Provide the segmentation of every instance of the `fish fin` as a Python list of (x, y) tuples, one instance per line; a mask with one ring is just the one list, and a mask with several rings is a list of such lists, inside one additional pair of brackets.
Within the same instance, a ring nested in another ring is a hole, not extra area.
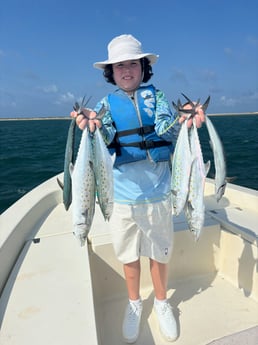
[(91, 169), (94, 170), (94, 165), (92, 160), (90, 160), (89, 163)]
[(74, 232), (73, 233), (80, 247), (83, 247), (85, 245), (87, 238), (87, 237), (82, 234), (78, 234)]
[(216, 194), (216, 198), (217, 202), (219, 202), (223, 195), (224, 195), (227, 183), (226, 180), (218, 189)]
[(172, 104), (174, 108), (178, 113), (179, 111), (179, 109), (177, 105), (172, 101)]
[(231, 177), (226, 177), (226, 181), (230, 183), (236, 180), (237, 178), (237, 176), (233, 176)]
[(57, 178), (57, 182), (60, 188), (63, 190), (64, 186), (64, 184), (59, 180), (61, 179)]
[(208, 96), (208, 97), (202, 106), (203, 111), (205, 112), (207, 110), (210, 100), (210, 96)]
[(206, 162), (205, 165), (205, 175), (206, 177), (210, 169), (211, 164), (210, 160)]
[(192, 155), (191, 158), (191, 162), (193, 165), (194, 161), (198, 160), (198, 156), (196, 155)]
[(107, 110), (104, 104), (102, 104), (102, 105), (96, 116), (96, 120), (97, 119), (101, 120), (105, 114)]
[(72, 176), (74, 169), (74, 165), (71, 163), (70, 162), (69, 168), (70, 176)]
[(183, 106), (180, 100), (181, 99), (178, 99), (177, 104), (177, 106), (179, 110), (183, 108)]
[(74, 111), (78, 111), (78, 110), (80, 106), (78, 102), (76, 101), (73, 107)]
[(214, 146), (213, 148), (213, 144), (211, 140), (209, 140), (209, 144), (212, 150), (213, 150)]
[(192, 102), (190, 98), (188, 98), (185, 94), (181, 93), (183, 96), (187, 101), (187, 103), (188, 103), (193, 107), (194, 107), (194, 103)]
[(116, 153), (113, 153), (111, 157), (111, 158), (113, 165), (114, 165), (116, 158)]
[(198, 241), (200, 237), (200, 234), (201, 230), (197, 231), (197, 230), (190, 229), (192, 230), (190, 230), (193, 236), (195, 242), (199, 242)]

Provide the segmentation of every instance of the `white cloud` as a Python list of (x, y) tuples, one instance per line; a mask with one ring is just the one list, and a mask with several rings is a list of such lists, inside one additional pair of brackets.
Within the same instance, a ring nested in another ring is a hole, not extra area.
[(254, 36), (251, 36), (251, 35), (247, 37), (247, 42), (251, 45), (257, 47), (258, 47), (258, 38)]
[(231, 107), (231, 106), (235, 106), (238, 102), (239, 104), (239, 99), (229, 98), (231, 97), (227, 98), (226, 96), (221, 96), (220, 100), (223, 105)]
[(75, 101), (75, 97), (71, 92), (67, 92), (64, 94), (60, 95), (59, 99), (56, 102), (56, 104), (71, 103)]
[(58, 91), (58, 87), (54, 84), (49, 85), (44, 87), (42, 87), (43, 92), (46, 93), (57, 93)]
[(220, 100), (221, 102), (224, 106), (233, 107), (237, 105), (245, 105), (251, 103), (258, 100), (258, 91), (252, 91), (254, 92), (250, 92), (247, 94), (240, 95), (238, 98), (229, 97), (225, 96), (221, 96)]

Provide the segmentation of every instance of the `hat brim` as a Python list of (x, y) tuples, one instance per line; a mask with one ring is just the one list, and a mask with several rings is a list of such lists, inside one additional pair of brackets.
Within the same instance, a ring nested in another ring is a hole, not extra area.
[(100, 62), (97, 62), (93, 64), (94, 67), (100, 69), (105, 69), (106, 66), (112, 64), (125, 61), (132, 60), (137, 60), (145, 57), (149, 60), (151, 65), (155, 63), (159, 57), (159, 55), (149, 53), (146, 53), (142, 54), (135, 54), (133, 55), (127, 54), (123, 56), (118, 57), (115, 59), (108, 60)]

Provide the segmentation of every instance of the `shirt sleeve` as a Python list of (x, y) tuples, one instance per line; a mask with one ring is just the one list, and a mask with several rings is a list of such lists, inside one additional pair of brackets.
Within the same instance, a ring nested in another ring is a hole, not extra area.
[(163, 92), (159, 90), (156, 90), (156, 101), (155, 124), (155, 130), (157, 135), (163, 139), (172, 142), (175, 146), (178, 135), (180, 127), (178, 120), (179, 117), (175, 114), (175, 116), (172, 112), (168, 102)]
[(104, 106), (106, 110), (101, 120), (102, 122), (102, 126), (100, 129), (100, 131), (104, 140), (106, 144), (107, 145), (108, 145), (113, 141), (116, 131), (116, 130), (113, 124), (113, 120), (111, 115), (110, 110), (109, 104), (107, 100), (107, 97), (105, 97), (99, 102), (98, 102), (94, 109), (94, 111), (98, 113), (103, 106)]

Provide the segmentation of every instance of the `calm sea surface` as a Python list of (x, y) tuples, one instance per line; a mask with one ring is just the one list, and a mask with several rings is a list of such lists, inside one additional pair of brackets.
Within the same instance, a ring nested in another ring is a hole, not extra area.
[[(70, 120), (46, 120), (0, 121), (0, 214), (21, 197), (39, 184), (59, 173), (63, 170), (65, 146), (68, 129), (70, 124)], [(258, 115), (244, 115), (242, 116), (212, 116), (211, 119), (217, 130), (223, 142), (227, 163), (227, 176), (237, 178), (233, 183), (258, 190), (258, 137), (257, 133), (258, 123)], [(209, 159), (213, 162), (212, 154), (209, 143), (205, 124), (199, 131), (205, 161)], [(76, 135), (78, 144), (81, 134), (78, 129)], [(213, 163), (209, 177), (214, 173)]]

